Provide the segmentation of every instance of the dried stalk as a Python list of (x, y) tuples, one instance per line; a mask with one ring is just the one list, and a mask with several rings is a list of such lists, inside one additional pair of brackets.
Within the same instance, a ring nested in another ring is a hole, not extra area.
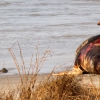
[(17, 69), (20, 76), (21, 82), (23, 86), (23, 81), (20, 71), (19, 65), (17, 60), (11, 48), (8, 48), (9, 51), (15, 63)]

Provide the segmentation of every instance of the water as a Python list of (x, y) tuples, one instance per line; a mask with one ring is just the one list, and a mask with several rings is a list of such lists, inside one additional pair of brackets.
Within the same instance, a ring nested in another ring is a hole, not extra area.
[(65, 66), (67, 68), (68, 66), (72, 66), (74, 62), (74, 58), (75, 52), (80, 43), (81, 43), (86, 39), (94, 35), (98, 35), (100, 31), (100, 27), (96, 25), (98, 24), (97, 23), (100, 19), (100, 1), (98, 0), (18, 0), (1, 0), (0, 5), (0, 68), (5, 67), (9, 69), (9, 73), (12, 74), (17, 73), (16, 69), (12, 69), (16, 67), (15, 66), (14, 62), (8, 50), (8, 48), (12, 47), (13, 44), (16, 43), (13, 48), (13, 50), (16, 55), (17, 59), (21, 59), (19, 57), (19, 50), (16, 42), (18, 41), (21, 47), (27, 68), (29, 67), (30, 63), (31, 55), (36, 53), (36, 45), (38, 45), (39, 49), (39, 54), (42, 55), (44, 51), (48, 48), (52, 51), (52, 57), (47, 58), (50, 59), (45, 63), (43, 69), (42, 67), (41, 73), (46, 73), (51, 71), (55, 65), (67, 63)]

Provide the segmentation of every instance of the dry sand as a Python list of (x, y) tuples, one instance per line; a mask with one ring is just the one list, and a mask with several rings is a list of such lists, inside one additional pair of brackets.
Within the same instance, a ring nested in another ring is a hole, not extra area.
[[(20, 75), (5, 75), (3, 76), (4, 75), (0, 76), (0, 89), (4, 90), (8, 90), (17, 88), (18, 85), (20, 85), (21, 81)], [(37, 74), (37, 78), (36, 85), (37, 85), (42, 81), (47, 78), (49, 74), (39, 74), (38, 76)], [(29, 77), (32, 76), (31, 74)]]
[(19, 75), (8, 75), (10, 76), (5, 75), (4, 76), (0, 76), (0, 88), (3, 89), (8, 90), (9, 89), (17, 87), (16, 86), (16, 84), (19, 84), (20, 82), (20, 80)]
[[(100, 88), (100, 75), (92, 74), (86, 74), (82, 75), (77, 75), (76, 78), (78, 81), (82, 86), (87, 86), (85, 87), (89, 88), (93, 87)], [(18, 85), (19, 84), (21, 83), (20, 76), (18, 75), (7, 75), (9, 76), (5, 75), (4, 76), (0, 76), (0, 89), (4, 90), (8, 90), (16, 88)], [(38, 85), (40, 81), (42, 81), (50, 74), (39, 74), (37, 78), (36, 86), (37, 85)]]
[(94, 88), (94, 87), (98, 89), (100, 88), (100, 75), (96, 74), (83, 74), (75, 77), (77, 78), (75, 79), (78, 79), (80, 84), (83, 86), (85, 86), (87, 88)]

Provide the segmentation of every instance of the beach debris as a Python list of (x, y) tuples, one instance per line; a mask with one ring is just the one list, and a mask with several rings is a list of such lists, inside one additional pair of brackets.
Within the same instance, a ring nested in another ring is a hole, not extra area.
[(9, 72), (8, 71), (6, 68), (2, 68), (0, 71), (0, 72), (5, 73)]
[(72, 74), (100, 74), (100, 35), (96, 35), (96, 36), (91, 37), (83, 42), (77, 49), (76, 52), (75, 60), (73, 69), (70, 71), (66, 73), (67, 72), (56, 73), (58, 74), (51, 74), (53, 75), (57, 75)]

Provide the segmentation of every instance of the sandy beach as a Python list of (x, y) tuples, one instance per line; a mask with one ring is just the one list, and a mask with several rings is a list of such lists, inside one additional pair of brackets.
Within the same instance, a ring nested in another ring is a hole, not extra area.
[[(5, 75), (3, 76), (4, 75), (0, 76), (0, 88), (1, 90), (5, 90), (16, 89), (18, 86), (19, 85), (21, 84), (21, 80), (20, 75)], [(36, 85), (40, 84), (38, 83), (46, 79), (47, 78), (49, 74), (41, 74), (37, 75), (37, 80), (35, 85)], [(29, 75), (30, 78), (32, 75)]]
[(15, 89), (16, 88), (19, 83), (20, 85), (20, 76), (18, 75), (11, 75), (7, 76), (9, 75), (3, 75), (5, 76), (0, 76), (0, 89), (4, 90), (8, 91), (6, 90)]
[[(20, 86), (21, 80), (19, 75), (7, 75), (9, 76), (5, 75), (4, 76), (0, 76), (0, 89), (3, 90), (7, 90), (16, 89), (18, 86), (19, 84)], [(88, 85), (88, 89), (89, 88), (93, 87), (100, 88), (100, 75), (92, 74), (87, 74), (83, 75), (79, 75), (75, 76), (78, 81), (82, 86), (86, 86), (87, 87)], [(49, 74), (40, 74), (36, 76), (38, 77), (37, 78), (36, 85), (40, 84), (39, 83), (47, 78)], [(29, 77), (32, 76), (31, 74)], [(54, 76), (53, 76), (51, 77), (56, 77)]]

